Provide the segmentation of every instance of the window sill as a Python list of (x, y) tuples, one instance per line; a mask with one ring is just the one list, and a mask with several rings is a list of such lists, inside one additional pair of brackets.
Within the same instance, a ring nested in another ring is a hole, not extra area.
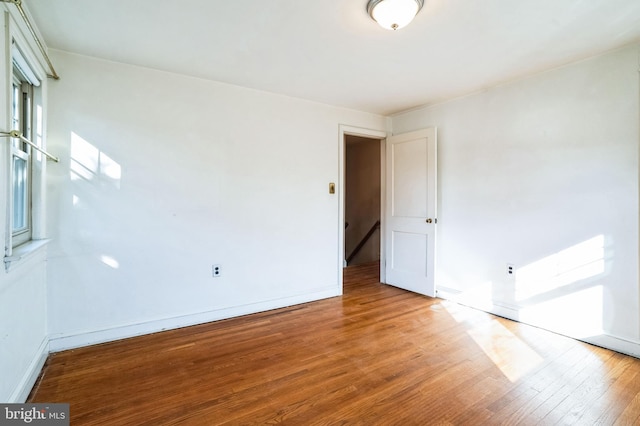
[(8, 271), (12, 267), (28, 259), (42, 250), (51, 240), (49, 239), (42, 239), (38, 240), (32, 240), (14, 248), (12, 252), (11, 256), (4, 256), (5, 270)]

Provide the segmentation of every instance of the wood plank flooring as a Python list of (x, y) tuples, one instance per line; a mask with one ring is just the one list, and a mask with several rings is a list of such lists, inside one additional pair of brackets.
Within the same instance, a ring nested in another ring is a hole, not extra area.
[(416, 295), (378, 282), (377, 263), (345, 269), (345, 296), (227, 320), (58, 353), (50, 355), (29, 402), (70, 402), (71, 425), (228, 425), (263, 424), (310, 425), (467, 425), (640, 424), (640, 360), (441, 300)]

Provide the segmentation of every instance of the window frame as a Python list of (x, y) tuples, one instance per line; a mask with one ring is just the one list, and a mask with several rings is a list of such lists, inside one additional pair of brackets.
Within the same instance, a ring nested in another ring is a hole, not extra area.
[[(33, 202), (32, 198), (33, 190), (33, 151), (31, 147), (17, 138), (12, 138), (10, 154), (10, 183), (9, 200), (10, 212), (9, 216), (11, 247), (15, 248), (32, 240), (33, 233)], [(12, 57), (11, 121), (12, 130), (19, 130), (27, 139), (31, 140), (31, 132), (33, 124), (34, 87), (29, 80), (19, 69)], [(21, 177), (16, 174), (16, 161), (24, 161), (26, 170)], [(25, 225), (16, 228), (16, 216), (19, 209), (23, 212), (19, 220)], [(16, 206), (18, 199), (16, 195), (16, 190), (21, 190), (22, 194), (19, 198), (22, 202), (22, 206)], [(23, 182), (18, 181), (22, 178)], [(16, 100), (16, 91), (18, 96)]]
[[(5, 172), (1, 177), (3, 185), (1, 192), (3, 201), (6, 207), (5, 214), (0, 214), (3, 219), (2, 228), (4, 247), (4, 268), (7, 273), (27, 259), (40, 252), (48, 242), (46, 231), (46, 176), (47, 162), (45, 156), (17, 138), (6, 137), (0, 144), (1, 149), (0, 158)], [(14, 15), (8, 17), (8, 36), (10, 40), (5, 71), (6, 103), (3, 131), (19, 130), (24, 137), (45, 150), (47, 82), (47, 75), (32, 43), (28, 42), (20, 25), (16, 23)], [(28, 200), (28, 229), (13, 233), (14, 209), (14, 160), (25, 152), (29, 154), (28, 184), (29, 189)], [(30, 115), (27, 121), (29, 125), (19, 129), (14, 129), (14, 84), (16, 80), (27, 83), (31, 86), (23, 86), (20, 82), (20, 93), (27, 87), (30, 101), (29, 107), (20, 113)]]

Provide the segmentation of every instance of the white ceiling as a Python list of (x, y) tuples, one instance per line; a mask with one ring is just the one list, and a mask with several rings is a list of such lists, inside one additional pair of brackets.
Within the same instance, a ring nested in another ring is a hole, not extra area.
[(640, 40), (640, 0), (429, 0), (411, 25), (395, 32), (382, 29), (366, 14), (366, 0), (24, 0), (44, 38), (50, 48), (199, 77), (364, 111), (387, 114), (469, 93), (506, 81), (558, 66)]

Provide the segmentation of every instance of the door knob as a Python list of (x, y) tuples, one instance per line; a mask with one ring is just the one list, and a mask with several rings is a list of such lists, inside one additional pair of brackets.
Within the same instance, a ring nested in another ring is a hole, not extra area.
[(428, 218), (427, 220), (426, 218), (426, 223), (430, 223), (429, 224), (433, 222), (434, 221), (430, 218)]

